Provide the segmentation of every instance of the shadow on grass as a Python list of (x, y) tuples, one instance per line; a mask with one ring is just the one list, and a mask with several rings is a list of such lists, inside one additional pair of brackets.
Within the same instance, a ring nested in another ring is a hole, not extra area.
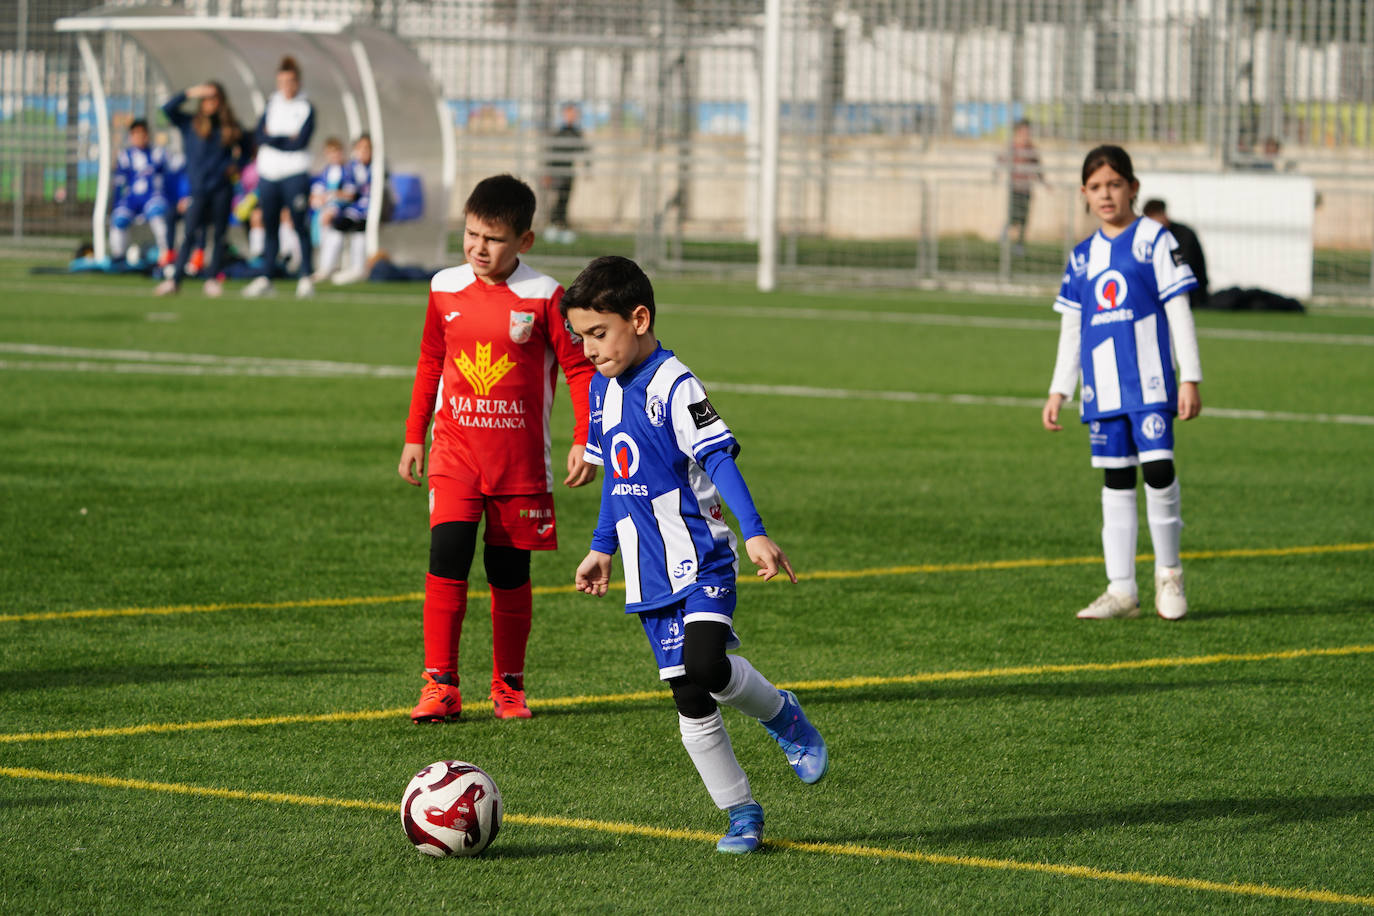
[(159, 665), (135, 665), (106, 668), (71, 668), (24, 671), (0, 671), (0, 692), (32, 690), (48, 690), (67, 687), (84, 689), (151, 684), (208, 679), (305, 677), (316, 678), (327, 676), (393, 673), (391, 666), (375, 665), (360, 665), (355, 658), (304, 662), (266, 661), (246, 663), (182, 663)]
[(1068, 700), (1126, 696), (1147, 696), (1186, 691), (1210, 691), (1239, 688), (1274, 687), (1306, 684), (1301, 678), (1253, 677), (1157, 681), (1089, 680), (1027, 683), (1023, 680), (1005, 679), (994, 682), (923, 685), (888, 685), (841, 691), (820, 690), (799, 695), (808, 709), (813, 704), (820, 708), (831, 703), (888, 702), (896, 700), (913, 700), (929, 702), (955, 700)]
[(1269, 616), (1332, 616), (1358, 614), (1368, 614), (1374, 611), (1374, 601), (1356, 601), (1336, 601), (1306, 605), (1287, 605), (1221, 608), (1210, 608), (1190, 613), (1188, 620), (1202, 621), (1232, 617)]
[(1090, 831), (1155, 825), (1168, 826), (1222, 819), (1261, 819), (1266, 829), (1276, 825), (1314, 822), (1374, 812), (1374, 794), (1333, 795), (1203, 799), (1133, 805), (1102, 810), (1030, 815), (951, 825), (918, 831), (922, 840), (942, 843), (987, 842), (1026, 838), (1046, 838)]

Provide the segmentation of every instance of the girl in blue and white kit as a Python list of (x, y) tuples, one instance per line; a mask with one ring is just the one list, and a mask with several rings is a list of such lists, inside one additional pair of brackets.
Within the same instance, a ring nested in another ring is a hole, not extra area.
[(1042, 411), (1042, 426), (1058, 432), (1060, 406), (1071, 397), (1082, 374), (1081, 421), (1090, 426), (1092, 467), (1104, 469), (1102, 542), (1109, 585), (1105, 592), (1076, 615), (1083, 619), (1137, 617), (1140, 611), (1135, 569), (1137, 533), (1136, 466), (1144, 476), (1147, 517), (1155, 555), (1155, 605), (1160, 618), (1180, 620), (1187, 612), (1180, 558), (1180, 491), (1173, 460), (1173, 419), (1188, 420), (1200, 415), (1202, 372), (1188, 292), (1198, 284), (1169, 229), (1152, 219), (1134, 215), (1133, 204), (1139, 190), (1129, 155), (1119, 146), (1099, 146), (1088, 154), (1082, 168), (1082, 191), (1089, 210), (1102, 222), (1099, 229), (1073, 249), (1054, 307), (1063, 317), (1057, 358), (1049, 395)]
[(268, 296), (273, 290), (271, 279), (280, 248), (279, 226), (281, 209), (287, 208), (300, 248), (300, 262), (296, 294), (300, 299), (313, 295), (312, 270), (312, 243), (309, 225), (310, 212), (311, 156), (308, 148), (315, 125), (313, 106), (302, 93), (299, 67), (292, 57), (286, 56), (280, 62), (276, 76), (277, 90), (268, 101), (256, 129), (258, 149), (256, 162), (259, 179), (257, 191), (266, 233), (262, 273), (245, 288), (244, 295), (250, 297)]

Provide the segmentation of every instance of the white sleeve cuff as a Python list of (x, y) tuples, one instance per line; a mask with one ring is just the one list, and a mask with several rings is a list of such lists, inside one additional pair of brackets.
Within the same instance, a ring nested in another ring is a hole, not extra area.
[(1080, 371), (1081, 325), (1081, 316), (1078, 310), (1064, 312), (1061, 317), (1061, 329), (1055, 366), (1049, 391), (1063, 395), (1066, 400), (1071, 400), (1078, 384)]
[(1199, 383), (1203, 380), (1195, 326), (1188, 294), (1182, 293), (1171, 298), (1165, 302), (1164, 307), (1169, 326), (1175, 362), (1178, 368), (1178, 377), (1180, 382), (1190, 382)]

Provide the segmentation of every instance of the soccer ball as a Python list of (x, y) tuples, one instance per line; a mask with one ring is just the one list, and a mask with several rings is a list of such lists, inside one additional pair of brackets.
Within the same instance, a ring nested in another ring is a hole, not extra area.
[(463, 761), (441, 761), (429, 765), (417, 773), (406, 788), (401, 807), (401, 818), (407, 836), (420, 852), (437, 857), (478, 855), (486, 848), (499, 832), (502, 815), (502, 804), (499, 790), (489, 775), (477, 766)]

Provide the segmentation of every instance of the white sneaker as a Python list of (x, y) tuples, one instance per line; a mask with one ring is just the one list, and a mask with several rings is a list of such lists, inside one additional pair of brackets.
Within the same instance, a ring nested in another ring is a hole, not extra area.
[(204, 284), (203, 289), (204, 294), (208, 297), (217, 298), (221, 296), (223, 291), (223, 286), (217, 279), (207, 279)]
[(266, 296), (273, 295), (275, 291), (270, 279), (264, 276), (259, 276), (253, 280), (246, 286), (242, 292), (243, 296), (249, 298), (258, 298)]
[(1165, 620), (1179, 620), (1187, 614), (1187, 604), (1184, 588), (1183, 574), (1181, 567), (1156, 569), (1155, 580), (1156, 595), (1155, 599), (1157, 614)]
[(313, 297), (315, 292), (314, 284), (312, 280), (309, 276), (301, 276), (298, 281), (295, 294), (297, 299), (305, 299)]
[(1135, 618), (1139, 616), (1139, 603), (1137, 598), (1119, 594), (1108, 589), (1087, 607), (1077, 613), (1077, 619), (1096, 619)]
[(176, 294), (178, 290), (177, 284), (173, 278), (170, 277), (160, 282), (154, 289), (154, 295), (159, 296), (164, 296)]
[(340, 271), (333, 276), (331, 282), (335, 285), (346, 285), (362, 281), (367, 279), (367, 275), (361, 270), (352, 268), (348, 268)]

